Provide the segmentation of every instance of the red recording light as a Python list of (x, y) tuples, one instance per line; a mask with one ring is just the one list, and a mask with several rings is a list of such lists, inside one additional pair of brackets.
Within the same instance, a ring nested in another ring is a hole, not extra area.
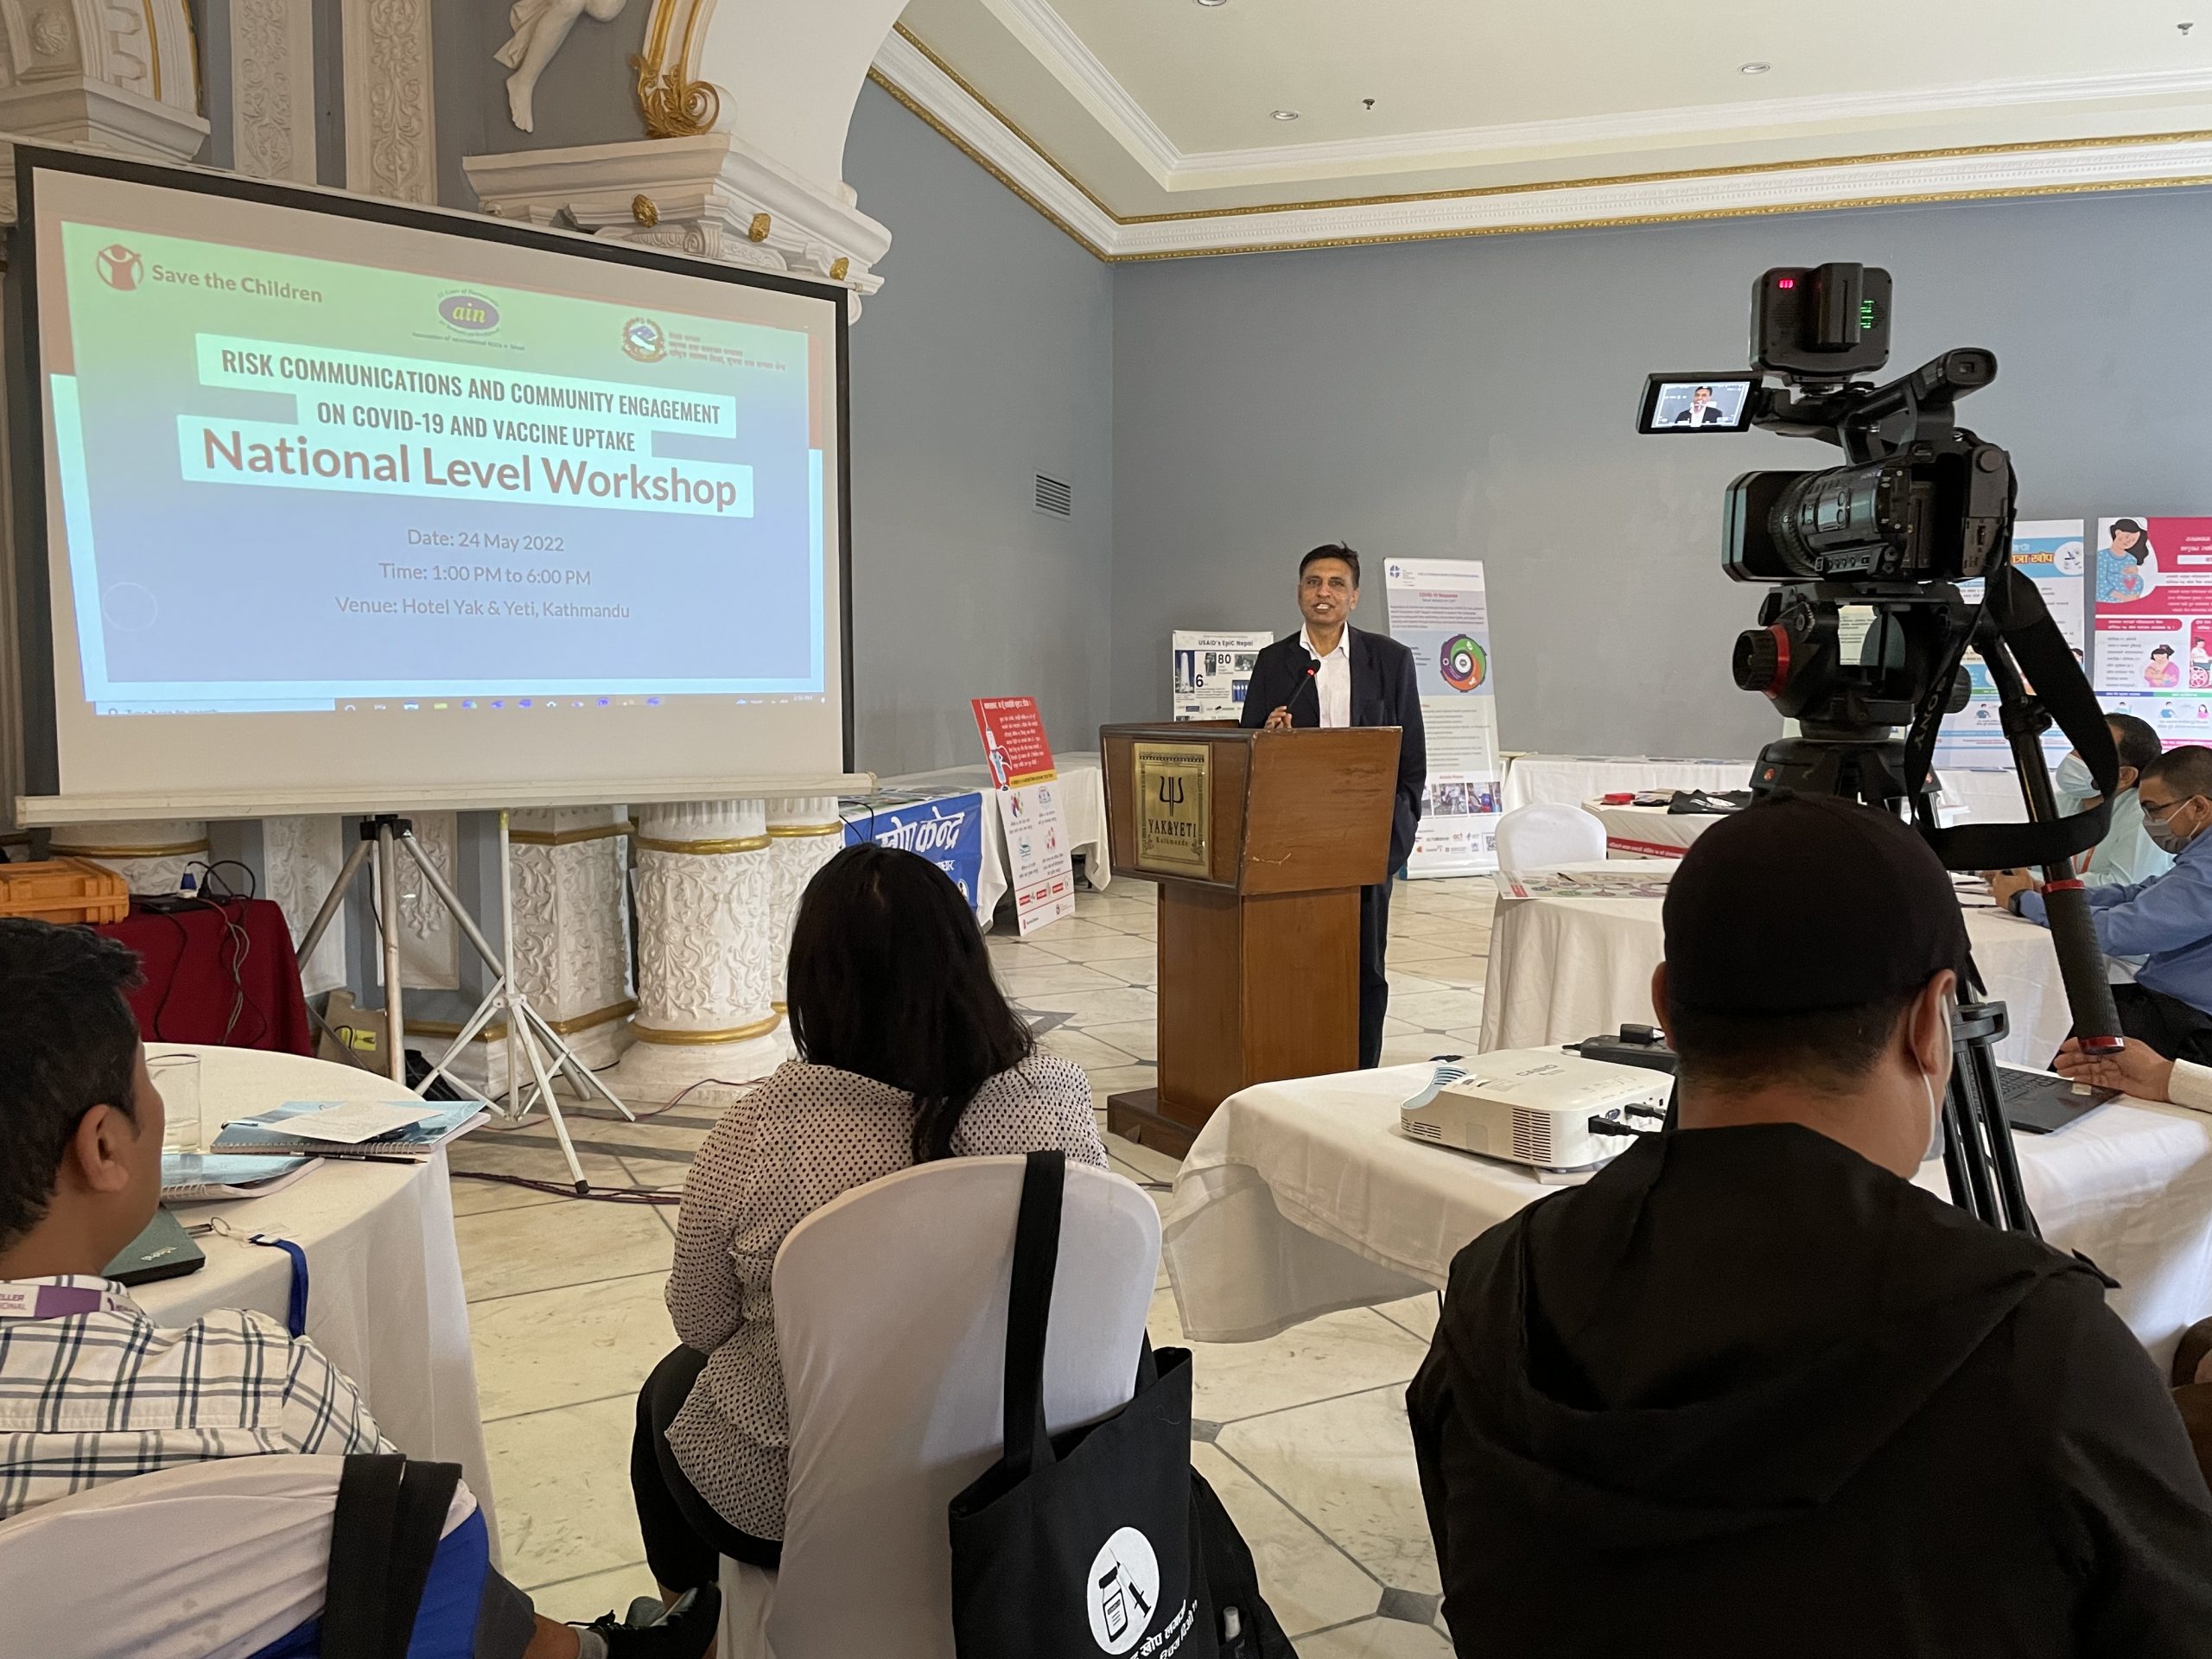
[(1794, 289), (1796, 283), (1796, 278), (1789, 276), (1785, 276), (1778, 279), (1777, 287), (1783, 289)]

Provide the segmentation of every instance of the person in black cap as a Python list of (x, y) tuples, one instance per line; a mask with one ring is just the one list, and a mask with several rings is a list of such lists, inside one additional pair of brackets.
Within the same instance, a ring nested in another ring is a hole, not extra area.
[(1995, 1230), (1911, 1182), (1932, 1147), (1948, 1073), (1964, 926), (1948, 876), (1920, 839), (1895, 817), (1839, 800), (1783, 798), (1722, 820), (1693, 845), (1669, 886), (1654, 1001), (1679, 1057), (1680, 1129), (1635, 1141), (1586, 1185), (1549, 1197), (1480, 1236), (1455, 1259), (1434, 1344), (1408, 1395), (1420, 1473), (1456, 1648), (1461, 1654), (1912, 1656), (1946, 1658), (2212, 1655), (2212, 1503), (2173, 1404), (2089, 1265), (2024, 1235)]

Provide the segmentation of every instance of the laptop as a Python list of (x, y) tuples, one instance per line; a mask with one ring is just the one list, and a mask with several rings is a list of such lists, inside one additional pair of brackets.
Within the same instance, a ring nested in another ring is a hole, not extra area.
[(2067, 1128), (2119, 1096), (2119, 1090), (2080, 1086), (2067, 1078), (2040, 1071), (1999, 1065), (1996, 1068), (1999, 1087), (2001, 1109), (2008, 1123), (2018, 1132), (2048, 1135)]
[(129, 1287), (189, 1274), (205, 1266), (206, 1255), (168, 1209), (159, 1209), (147, 1228), (106, 1267), (104, 1276)]

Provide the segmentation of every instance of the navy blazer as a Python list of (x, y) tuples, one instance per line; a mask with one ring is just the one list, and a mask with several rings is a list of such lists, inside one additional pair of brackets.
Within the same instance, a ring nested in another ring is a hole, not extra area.
[[(1351, 724), (1357, 727), (1398, 726), (1402, 731), (1389, 867), (1393, 874), (1402, 868), (1411, 850), (1421, 809), (1427, 774), (1425, 731), (1413, 657), (1407, 646), (1389, 638), (1348, 626)], [(1293, 726), (1314, 728), (1320, 724), (1318, 688), (1300, 692), (1313, 658), (1306, 652), (1301, 633), (1294, 633), (1262, 649), (1255, 659), (1239, 723), (1249, 729), (1262, 727), (1273, 709), (1293, 702)]]

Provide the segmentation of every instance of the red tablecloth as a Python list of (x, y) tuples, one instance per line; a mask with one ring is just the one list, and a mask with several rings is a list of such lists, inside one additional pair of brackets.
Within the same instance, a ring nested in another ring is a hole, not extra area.
[(281, 907), (268, 899), (202, 904), (167, 914), (136, 908), (121, 922), (95, 925), (94, 931), (130, 946), (140, 956), (145, 983), (130, 1000), (146, 1040), (222, 1045), (312, 1055), (314, 1039), (292, 942)]

